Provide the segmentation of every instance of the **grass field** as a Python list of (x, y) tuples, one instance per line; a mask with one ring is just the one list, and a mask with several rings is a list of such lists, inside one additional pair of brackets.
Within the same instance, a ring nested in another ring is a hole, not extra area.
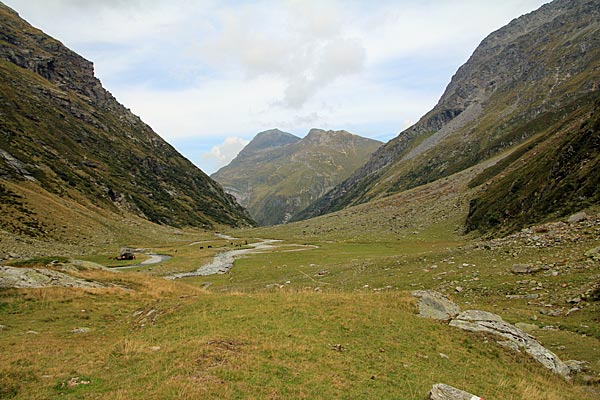
[[(0, 398), (31, 399), (132, 399), (303, 399), (423, 399), (434, 383), (443, 382), (490, 399), (597, 399), (600, 356), (599, 302), (591, 299), (578, 303), (580, 310), (564, 316), (575, 305), (567, 301), (582, 295), (600, 280), (600, 263), (584, 253), (598, 245), (600, 231), (597, 213), (585, 223), (545, 228), (497, 241), (463, 235), (459, 227), (466, 210), (465, 197), (452, 190), (452, 181), (423, 189), (312, 220), (276, 227), (224, 232), (239, 239), (223, 239), (210, 232), (157, 230), (152, 237), (140, 235), (122, 245), (172, 257), (169, 261), (127, 270), (79, 270), (77, 276), (117, 286), (103, 289), (52, 288), (36, 289), (0, 289)], [(511, 323), (526, 322), (537, 328), (531, 333), (563, 360), (575, 359), (587, 362), (587, 370), (568, 381), (554, 375), (524, 354), (516, 354), (497, 345), (493, 337), (463, 332), (441, 323), (417, 317), (410, 290), (432, 288), (448, 295), (464, 309), (475, 308), (495, 312)], [(280, 239), (279, 247), (238, 259), (229, 273), (169, 281), (161, 276), (195, 270), (219, 252), (239, 248), (260, 238)], [(116, 244), (109, 244), (76, 258), (115, 267)], [(520, 276), (509, 272), (519, 262), (541, 267), (535, 274)], [(14, 264), (41, 267), (58, 257), (48, 257)], [(560, 317), (541, 312), (561, 309)], [(427, 212), (415, 212), (417, 205)]]

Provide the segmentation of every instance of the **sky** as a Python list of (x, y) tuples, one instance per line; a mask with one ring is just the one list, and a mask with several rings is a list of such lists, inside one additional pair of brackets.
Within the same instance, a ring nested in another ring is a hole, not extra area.
[(546, 0), (252, 0), (2, 0), (29, 22), (94, 63), (95, 73), (105, 88), (187, 158), (209, 175), (228, 163), (259, 132), (275, 127), (303, 138), (311, 128), (343, 130), (386, 142), (414, 123), (435, 105), (458, 67), (464, 63), (484, 37), (521, 15), (539, 8)]

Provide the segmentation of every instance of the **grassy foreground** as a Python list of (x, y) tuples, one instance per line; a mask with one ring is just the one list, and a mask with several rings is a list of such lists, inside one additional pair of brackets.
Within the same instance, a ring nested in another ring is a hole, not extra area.
[[(201, 399), (423, 399), (433, 384), (443, 382), (489, 399), (597, 399), (600, 373), (600, 302), (596, 299), (568, 302), (594, 288), (600, 280), (600, 262), (588, 254), (600, 240), (600, 213), (590, 210), (592, 217), (581, 223), (547, 225), (497, 241), (462, 235), (459, 228), (468, 207), (468, 195), (450, 179), (418, 190), (308, 221), (278, 227), (227, 232), (240, 239), (227, 240), (210, 233), (177, 232), (123, 243), (150, 253), (167, 254), (174, 257), (159, 264), (124, 270), (87, 270), (74, 273), (87, 279), (117, 286), (103, 289), (50, 288), (40, 289), (0, 289), (0, 398), (31, 399)], [(417, 317), (410, 290), (430, 288), (447, 294), (464, 309), (475, 308), (495, 312), (511, 323), (526, 322), (533, 335), (563, 360), (585, 360), (587, 369), (569, 382), (552, 374), (531, 358), (501, 348), (493, 337), (464, 332), (441, 323)], [(260, 237), (281, 239), (280, 247), (239, 259), (227, 274), (168, 281), (161, 277), (170, 273), (192, 271), (209, 260), (218, 252), (238, 248)], [(86, 260), (116, 267), (113, 257), (117, 248), (113, 243), (82, 257)], [(509, 271), (516, 262), (538, 267), (531, 275), (515, 275)], [(42, 258), (28, 265), (39, 267), (53, 259)], [(576, 303), (579, 310), (566, 314)]]
[[(136, 290), (109, 289), (81, 290), (55, 288), (2, 292), (3, 322), (10, 321), (0, 335), (1, 351), (0, 392), (1, 398), (112, 398), (116, 399), (279, 398), (380, 398), (411, 399), (422, 398), (433, 384), (440, 381), (470, 390), (488, 398), (519, 399), (592, 399), (585, 390), (544, 371), (533, 361), (512, 354), (476, 335), (468, 335), (435, 322), (415, 317), (412, 301), (404, 292), (375, 293), (311, 292), (287, 290), (270, 293), (209, 293), (181, 283), (126, 275), (121, 278)], [(115, 279), (106, 273), (96, 273), (95, 279)], [(87, 326), (89, 331), (75, 334), (71, 330)]]

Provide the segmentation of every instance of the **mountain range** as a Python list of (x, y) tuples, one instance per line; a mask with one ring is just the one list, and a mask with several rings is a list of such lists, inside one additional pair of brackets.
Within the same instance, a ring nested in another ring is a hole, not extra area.
[(364, 138), (345, 131), (327, 131), (313, 128), (303, 139), (277, 129), (260, 132), (237, 156), (230, 164), (210, 176), (225, 187), (225, 191), (235, 196), (239, 203), (246, 208), (254, 220), (261, 225), (271, 225), (288, 222), (295, 215), (349, 176), (353, 172), (367, 161), (369, 156), (383, 144), (375, 140)]
[(600, 95), (600, 8), (597, 1), (557, 0), (521, 17), (486, 37), (452, 78), (436, 106), (386, 145), (342, 131), (311, 130), (304, 139), (276, 129), (259, 133), (230, 164), (212, 175), (224, 189), (182, 156), (112, 96), (94, 76), (92, 64), (19, 18), (12, 9), (1, 5), (0, 84), (3, 95), (0, 146), (0, 194), (2, 200), (2, 229), (12, 235), (56, 235), (69, 220), (59, 225), (46, 216), (47, 199), (73, 202), (89, 211), (135, 216), (164, 226), (213, 228), (220, 225), (234, 226), (271, 225), (306, 219), (386, 197), (450, 176), (485, 162), (487, 166), (468, 183), (474, 190), (464, 231), (510, 232), (531, 224), (557, 218), (599, 202), (598, 106)]

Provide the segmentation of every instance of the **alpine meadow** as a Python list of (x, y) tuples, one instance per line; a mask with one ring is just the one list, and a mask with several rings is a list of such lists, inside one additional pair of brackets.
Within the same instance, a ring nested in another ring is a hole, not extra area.
[[(209, 176), (107, 90), (95, 74), (93, 63), (21, 18), (19, 7), (0, 3), (0, 399), (276, 399), (591, 400), (600, 398), (600, 0), (555, 0), (514, 19), (485, 37), (456, 71), (435, 105), (411, 124), (384, 143), (376, 134), (366, 137), (350, 111), (331, 124), (304, 130), (301, 138), (285, 126), (264, 126)], [(302, 88), (334, 92), (362, 71), (353, 60), (349, 38), (321, 50), (344, 61), (338, 71), (325, 55), (308, 74), (295, 75), (284, 95), (303, 95)], [(256, 104), (223, 92), (211, 102), (231, 101), (230, 120), (242, 119), (235, 108), (255, 110), (266, 121), (280, 121), (274, 110), (289, 106), (288, 96), (263, 110)], [(267, 56), (280, 48), (273, 39), (272, 49), (261, 47), (256, 59), (248, 48), (238, 49), (251, 65), (300, 71), (301, 66)], [(243, 38), (256, 32), (232, 17), (222, 26), (199, 18), (197, 22), (206, 36), (229, 27)], [(300, 20), (313, 7), (324, 21), (335, 2), (288, 2)], [(235, 7), (241, 13), (265, 5), (264, 22), (285, 2), (240, 2)], [(88, 7), (121, 7), (106, 1), (93, 5), (60, 0), (51, 4), (80, 12)], [(196, 61), (196, 69), (178, 69), (175, 75), (196, 74), (197, 81), (214, 75)], [(231, 52), (224, 38), (217, 47), (191, 47), (186, 56), (219, 48)], [(308, 60), (314, 50), (308, 45), (287, 49)], [(258, 72), (233, 71), (241, 79), (268, 79)], [(131, 21), (130, 32), (152, 22), (142, 18)], [(171, 12), (151, 14), (167, 27)], [(323, 101), (319, 115), (333, 115), (333, 107)], [(358, 57), (363, 69), (375, 61), (368, 54)], [(109, 46), (99, 38), (93, 42), (100, 55)], [(123, 46), (123, 56), (135, 60), (140, 54)], [(367, 72), (356, 91), (380, 87), (366, 83)], [(156, 56), (155, 74), (170, 55)], [(317, 24), (311, 38), (332, 30)], [(406, 2), (384, 2), (398, 11)], [(210, 2), (192, 1), (196, 8), (210, 7)], [(215, 115), (190, 115), (191, 119), (219, 118)], [(223, 160), (224, 146), (212, 149)], [(410, 73), (396, 70), (390, 80)], [(347, 7), (377, 7), (358, 2)], [(122, 81), (133, 78), (117, 69)], [(298, 23), (285, 29), (301, 31)], [(162, 2), (142, 2), (150, 8)], [(187, 2), (172, 2), (174, 9)]]

